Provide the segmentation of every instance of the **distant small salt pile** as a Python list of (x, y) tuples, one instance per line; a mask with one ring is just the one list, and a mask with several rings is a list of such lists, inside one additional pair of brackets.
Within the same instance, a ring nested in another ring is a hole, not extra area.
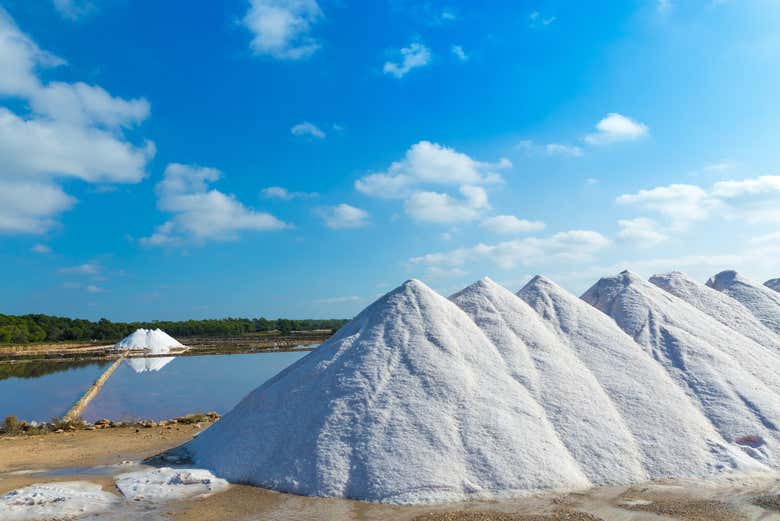
[(174, 348), (185, 347), (185, 346), (163, 331), (158, 328), (153, 330), (140, 328), (117, 343), (113, 348), (123, 350), (145, 350), (152, 354), (163, 354), (168, 353)]
[(780, 467), (780, 433), (776, 426), (780, 425), (780, 382), (777, 377), (780, 359), (776, 352), (753, 341), (682, 300), (627, 271), (616, 276), (603, 278), (582, 296), (585, 301), (608, 314), (658, 362), (686, 393), (725, 440), (737, 444), (754, 459), (775, 468)]
[(776, 278), (767, 281), (763, 284), (767, 287), (775, 291), (780, 292), (780, 278)]
[(672, 272), (666, 274), (656, 275), (650, 278), (650, 282), (690, 304), (723, 324), (762, 345), (772, 348), (780, 354), (780, 336), (767, 328), (740, 302), (721, 292), (694, 280), (680, 272)]
[[(732, 348), (747, 350), (745, 365), (702, 341), (682, 346), (685, 363), (673, 358), (674, 345), (641, 344), (620, 330), (613, 320), (544, 279), (538, 277), (517, 296), (486, 279), (446, 299), (418, 281), (409, 281), (376, 301), (324, 344), (252, 392), (218, 422), (184, 447), (196, 463), (225, 479), (293, 493), (399, 503), (447, 502), (477, 497), (503, 497), (523, 491), (577, 488), (666, 477), (696, 477), (728, 472), (765, 471), (777, 465), (778, 437), (771, 426), (780, 424), (780, 394), (763, 378), (780, 366), (780, 359), (751, 354), (760, 347), (745, 337)], [(622, 283), (602, 294), (616, 305), (607, 308), (647, 331), (647, 315), (654, 312), (638, 294), (633, 303), (614, 302)], [(689, 311), (722, 334), (728, 328), (647, 282), (656, 297), (680, 302), (673, 311)], [(725, 363), (725, 376), (717, 375), (719, 363)]]
[(754, 282), (734, 271), (722, 271), (708, 280), (707, 285), (731, 297), (740, 302), (752, 312), (754, 316), (768, 328), (780, 335), (780, 294), (764, 286)]

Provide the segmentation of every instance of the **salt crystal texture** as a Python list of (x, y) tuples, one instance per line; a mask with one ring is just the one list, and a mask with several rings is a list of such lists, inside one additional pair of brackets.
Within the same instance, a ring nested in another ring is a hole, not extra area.
[(0, 518), (4, 521), (15, 521), (68, 519), (105, 512), (118, 504), (118, 497), (104, 490), (97, 484), (80, 481), (74, 482), (62, 482), (31, 485), (8, 493), (0, 497)]
[(185, 347), (180, 342), (158, 328), (153, 330), (140, 328), (120, 341), (115, 345), (115, 349), (132, 350), (146, 350), (153, 354), (162, 354), (170, 352), (171, 348), (180, 347)]
[(685, 301), (725, 325), (764, 346), (769, 347), (780, 353), (780, 336), (767, 328), (740, 302), (679, 272), (672, 272), (667, 274), (657, 275), (650, 278), (650, 282)]
[(778, 355), (655, 286), (628, 275), (598, 284), (589, 301), (620, 320), (615, 321), (542, 277), (534, 279), (517, 296), (486, 278), (446, 300), (419, 281), (411, 280), (376, 301), (321, 346), (252, 392), (222, 419), (185, 446), (195, 463), (226, 479), (292, 493), (398, 503), (446, 502), (478, 497), (504, 497), (524, 491), (585, 488), (594, 485), (628, 483), (663, 477), (699, 477), (731, 472), (755, 472), (778, 466), (779, 384), (774, 376), (780, 364)]
[(780, 463), (780, 434), (777, 427), (780, 423), (780, 383), (777, 378), (780, 359), (776, 353), (731, 329), (677, 297), (629, 272), (624, 272), (616, 276), (602, 279), (582, 296), (584, 300), (612, 317), (616, 323), (661, 364), (726, 441), (737, 444), (755, 460), (776, 468)]
[(202, 469), (176, 469), (164, 467), (122, 474), (115, 477), (116, 486), (128, 500), (144, 500), (154, 502), (205, 496), (226, 490), (229, 486), (227, 482)]
[(333, 496), (397, 503), (412, 503), (461, 500), (473, 495), (490, 495), (515, 490), (588, 487), (590, 481), (555, 433), (542, 408), (507, 370), (505, 360), (486, 336), (461, 309), (417, 280), (409, 281), (378, 300), (321, 346), (255, 390), (224, 417), (188, 445), (196, 463), (233, 482), (245, 482), (282, 491), (315, 496)]
[(776, 334), (780, 334), (780, 293), (752, 281), (734, 271), (722, 271), (708, 280), (707, 285), (731, 297), (740, 302), (753, 313), (755, 317)]
[[(637, 451), (634, 457), (640, 462), (647, 478), (654, 479), (671, 476), (705, 476), (714, 472), (749, 467), (753, 465), (738, 449), (724, 440), (703, 414), (658, 362), (639, 346), (607, 316), (545, 277), (536, 277), (518, 293), (538, 314), (550, 328), (575, 355), (585, 371), (590, 372), (598, 381), (602, 391), (620, 414), (620, 423), (630, 434)], [(581, 414), (586, 421), (591, 417), (599, 417), (602, 413), (598, 404), (594, 402), (587, 415)]]

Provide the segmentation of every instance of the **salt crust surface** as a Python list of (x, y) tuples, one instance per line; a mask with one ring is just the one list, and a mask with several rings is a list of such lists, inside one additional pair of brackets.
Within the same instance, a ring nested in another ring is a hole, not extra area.
[(154, 502), (205, 496), (226, 490), (230, 485), (223, 479), (217, 478), (207, 470), (199, 469), (184, 469), (163, 467), (121, 474), (115, 477), (116, 486), (128, 500), (144, 500)]
[(64, 519), (70, 519), (87, 515), (105, 512), (118, 505), (120, 499), (113, 494), (102, 490), (100, 486), (91, 482), (75, 481), (40, 484), (33, 485), (12, 491), (0, 497), (0, 519), (7, 521), (22, 521)]

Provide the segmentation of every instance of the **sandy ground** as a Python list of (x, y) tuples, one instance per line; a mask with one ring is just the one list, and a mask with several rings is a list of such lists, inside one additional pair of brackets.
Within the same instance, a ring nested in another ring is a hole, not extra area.
[[(99, 519), (157, 519), (177, 521), (310, 521), (327, 520), (350, 521), (716, 521), (780, 521), (780, 478), (763, 476), (709, 484), (690, 482), (656, 483), (632, 487), (602, 488), (580, 493), (538, 495), (509, 501), (489, 502), (485, 501), (446, 505), (403, 507), (334, 499), (311, 498), (279, 493), (249, 486), (233, 485), (228, 491), (205, 498), (173, 502), (158, 506), (133, 505)], [(106, 490), (118, 494), (111, 476), (126, 471), (128, 461), (137, 462), (187, 441), (200, 430), (194, 425), (172, 425), (148, 428), (127, 427), (24, 437), (0, 437), (0, 494), (33, 483), (73, 480), (85, 480), (100, 484)]]

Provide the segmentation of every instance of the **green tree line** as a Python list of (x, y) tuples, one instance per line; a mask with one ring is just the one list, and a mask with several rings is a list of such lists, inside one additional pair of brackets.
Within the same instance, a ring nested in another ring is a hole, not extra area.
[(234, 318), (176, 321), (130, 322), (112, 322), (104, 318), (96, 322), (86, 320), (35, 314), (17, 316), (0, 314), (0, 343), (20, 344), (38, 342), (81, 341), (117, 341), (139, 328), (160, 328), (175, 337), (210, 336), (234, 336), (275, 331), (286, 334), (296, 331), (328, 330), (335, 331), (348, 321), (343, 319), (311, 319), (299, 320), (254, 318)]

